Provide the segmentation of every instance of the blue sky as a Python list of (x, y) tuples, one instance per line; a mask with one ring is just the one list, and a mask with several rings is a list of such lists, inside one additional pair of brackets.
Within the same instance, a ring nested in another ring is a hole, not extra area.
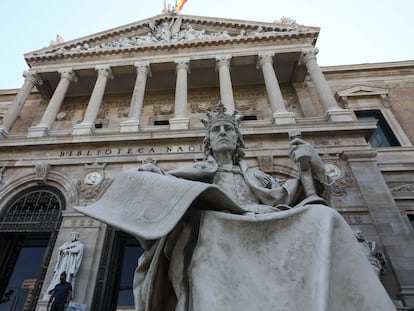
[[(181, 14), (204, 16), (221, 17), (257, 21), (271, 22), (282, 17), (288, 17), (304, 25), (321, 27), (317, 46), (319, 50), (318, 63), (322, 66), (414, 60), (414, 19), (411, 14), (414, 10), (414, 1), (410, 0), (349, 0), (345, 1), (325, 0), (252, 0), (248, 1), (218, 0), (188, 0)], [(62, 0), (58, 1), (42, 0), (0, 0), (0, 37), (1, 43), (0, 56), (0, 89), (19, 88), (23, 85), (22, 73), (29, 68), (24, 60), (23, 54), (48, 46), (58, 33), (67, 41), (151, 17), (160, 14), (165, 0)], [(173, 4), (174, 0), (166, 1)]]

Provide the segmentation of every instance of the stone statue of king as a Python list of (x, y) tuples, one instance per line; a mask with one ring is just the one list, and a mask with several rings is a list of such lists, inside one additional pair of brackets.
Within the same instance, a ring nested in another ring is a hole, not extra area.
[(205, 160), (167, 172), (151, 163), (120, 173), (99, 201), (88, 206), (74, 208), (78, 211), (134, 235), (146, 250), (139, 260), (134, 279), (135, 308), (140, 311), (225, 311), (278, 310), (282, 311), (303, 310), (317, 311), (352, 310), (395, 310), (393, 304), (360, 248), (347, 222), (320, 197), (323, 186), (329, 183), (322, 161), (311, 145), (299, 138), (293, 138), (290, 143), (290, 154), (299, 167), (299, 179), (279, 180), (257, 169), (249, 168), (243, 160), (245, 147), (239, 127), (240, 121), (236, 113), (228, 115), (221, 103), (215, 111), (202, 120), (206, 128), (204, 143)]

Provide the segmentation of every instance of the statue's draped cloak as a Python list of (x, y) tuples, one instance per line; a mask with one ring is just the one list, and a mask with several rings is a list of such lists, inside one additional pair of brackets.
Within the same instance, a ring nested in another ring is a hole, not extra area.
[[(65, 272), (67, 276), (67, 281), (71, 282), (72, 288), (72, 295), (74, 295), (75, 286), (76, 280), (76, 275), (82, 261), (84, 249), (84, 244), (79, 241), (73, 241), (69, 242), (65, 242), (59, 249), (59, 253), (57, 261), (55, 266), (54, 271), (53, 277), (46, 292), (46, 296), (50, 294), (50, 291), (54, 289), (56, 285), (60, 283), (60, 274)], [(69, 249), (69, 250), (66, 254), (64, 251)]]
[[(137, 310), (144, 311), (234, 311), (268, 310), (283, 311), (303, 310), (318, 311), (387, 311), (395, 309), (389, 297), (359, 246), (350, 228), (344, 219), (331, 208), (318, 204), (302, 204), (289, 210), (264, 214), (246, 214), (222, 192), (213, 185), (145, 172), (131, 170), (122, 174), (114, 182), (99, 201), (87, 207), (74, 207), (78, 211), (116, 227), (137, 237), (146, 248), (135, 273), (134, 290)], [(282, 203), (289, 204), (292, 198), (288, 192), (293, 189), (288, 186)], [(266, 198), (271, 199), (271, 189), (259, 189)], [(249, 175), (243, 167), (244, 175)]]

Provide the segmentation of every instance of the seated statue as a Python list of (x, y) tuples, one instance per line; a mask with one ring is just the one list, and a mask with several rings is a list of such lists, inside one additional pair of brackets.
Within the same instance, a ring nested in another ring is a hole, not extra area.
[(78, 211), (134, 235), (146, 250), (139, 260), (134, 279), (135, 310), (150, 311), (196, 311), (307, 310), (317, 311), (350, 310), (396, 310), (385, 290), (358, 246), (351, 229), (343, 218), (327, 205), (321, 194), (325, 184), (329, 183), (321, 160), (311, 145), (299, 138), (290, 141), (290, 154), (300, 166), (298, 179), (280, 180), (248, 166), (243, 160), (245, 147), (239, 128), (240, 120), (235, 113), (231, 115), (226, 114), (224, 106), (220, 104), (215, 113), (208, 113), (203, 122), (207, 130), (204, 145), (205, 160), (167, 172), (155, 165), (149, 163), (121, 174), (95, 204), (74, 208)]

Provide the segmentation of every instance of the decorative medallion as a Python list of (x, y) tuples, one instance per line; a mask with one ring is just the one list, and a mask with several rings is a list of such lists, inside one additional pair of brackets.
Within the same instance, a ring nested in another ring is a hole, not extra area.
[(104, 169), (107, 164), (99, 164), (95, 163), (90, 165), (86, 164), (85, 167), (85, 175), (83, 179), (77, 182), (77, 187), (79, 195), (79, 204), (84, 204), (84, 205), (92, 203), (96, 201), (111, 182), (110, 180), (105, 178)]
[(325, 172), (333, 181), (335, 181), (343, 177), (343, 174), (340, 168), (333, 164), (327, 163), (328, 164), (324, 164)]
[(102, 183), (103, 179), (103, 177), (101, 173), (97, 171), (94, 171), (90, 172), (85, 176), (84, 181), (85, 185), (92, 186), (96, 186)]

